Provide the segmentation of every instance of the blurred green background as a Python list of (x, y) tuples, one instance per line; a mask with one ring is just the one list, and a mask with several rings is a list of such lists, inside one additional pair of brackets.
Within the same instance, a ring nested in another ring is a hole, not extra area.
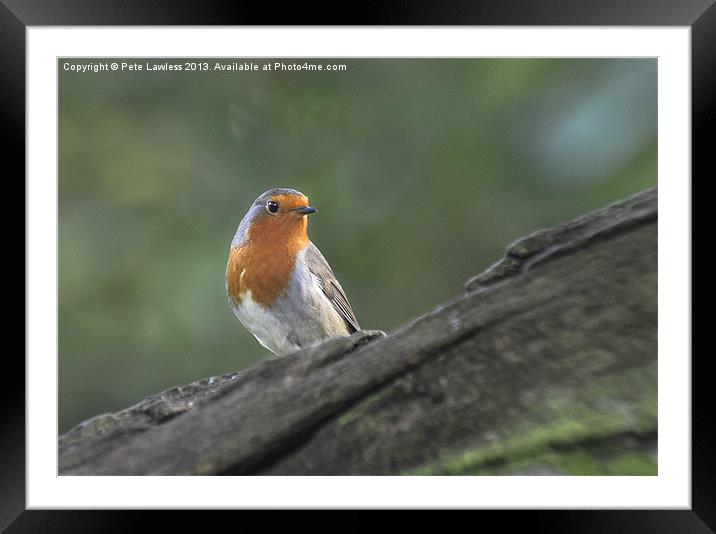
[[(59, 432), (93, 415), (122, 408), (169, 387), (249, 366), (268, 355), (232, 314), (224, 294), (224, 272), (229, 244), (240, 220), (255, 197), (272, 186), (294, 187), (306, 193), (319, 211), (310, 218), (310, 234), (341, 280), (363, 328), (391, 331), (462, 292), (464, 282), (498, 259), (512, 240), (657, 184), (657, 63), (655, 59), (352, 59), (310, 60), (314, 64), (346, 64), (345, 72), (114, 72), (80, 73), (63, 70), (63, 65), (88, 63), (86, 59), (59, 60)], [(139, 59), (140, 64), (165, 62)]]

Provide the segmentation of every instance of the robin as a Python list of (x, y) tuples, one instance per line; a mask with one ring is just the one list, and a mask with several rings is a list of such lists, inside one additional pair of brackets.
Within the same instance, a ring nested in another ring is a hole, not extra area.
[(345, 293), (324, 256), (308, 237), (308, 215), (316, 212), (304, 194), (294, 189), (279, 188), (266, 191), (256, 199), (242, 220), (231, 243), (225, 278), (226, 290), (230, 306), (243, 325), (255, 336), (259, 343), (280, 357), (332, 336), (346, 336), (361, 329)]

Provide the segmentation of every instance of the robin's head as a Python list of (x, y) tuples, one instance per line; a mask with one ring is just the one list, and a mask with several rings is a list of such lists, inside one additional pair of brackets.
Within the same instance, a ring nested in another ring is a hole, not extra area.
[(316, 212), (316, 208), (310, 207), (308, 199), (304, 194), (296, 190), (287, 188), (277, 188), (266, 191), (256, 199), (242, 220), (232, 242), (232, 246), (239, 246), (248, 240), (254, 240), (264, 238), (269, 238), (273, 240), (290, 239), (308, 240), (307, 231), (307, 215)]

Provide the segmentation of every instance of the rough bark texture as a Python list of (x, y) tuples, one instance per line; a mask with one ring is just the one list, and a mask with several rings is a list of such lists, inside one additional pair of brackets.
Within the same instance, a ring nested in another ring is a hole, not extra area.
[(284, 358), (267, 360), (248, 370), (195, 382), (151, 397), (122, 412), (94, 417), (59, 438), (59, 468), (62, 475), (290, 474), (295, 475), (486, 474), (656, 474), (657, 402), (657, 192), (653, 189), (550, 230), (542, 230), (513, 244), (502, 261), (468, 282), (466, 294), (387, 336), (379, 332), (360, 332), (351, 337), (335, 339)]

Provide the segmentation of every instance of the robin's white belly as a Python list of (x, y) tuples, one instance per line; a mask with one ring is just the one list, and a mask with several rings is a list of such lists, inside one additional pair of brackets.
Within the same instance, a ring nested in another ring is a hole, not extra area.
[(233, 299), (229, 299), (233, 311), (244, 326), (251, 332), (261, 345), (277, 355), (283, 355), (291, 353), (301, 348), (292, 337), (292, 329), (281, 318), (253, 300), (250, 291), (242, 296), (241, 303), (237, 306)]

